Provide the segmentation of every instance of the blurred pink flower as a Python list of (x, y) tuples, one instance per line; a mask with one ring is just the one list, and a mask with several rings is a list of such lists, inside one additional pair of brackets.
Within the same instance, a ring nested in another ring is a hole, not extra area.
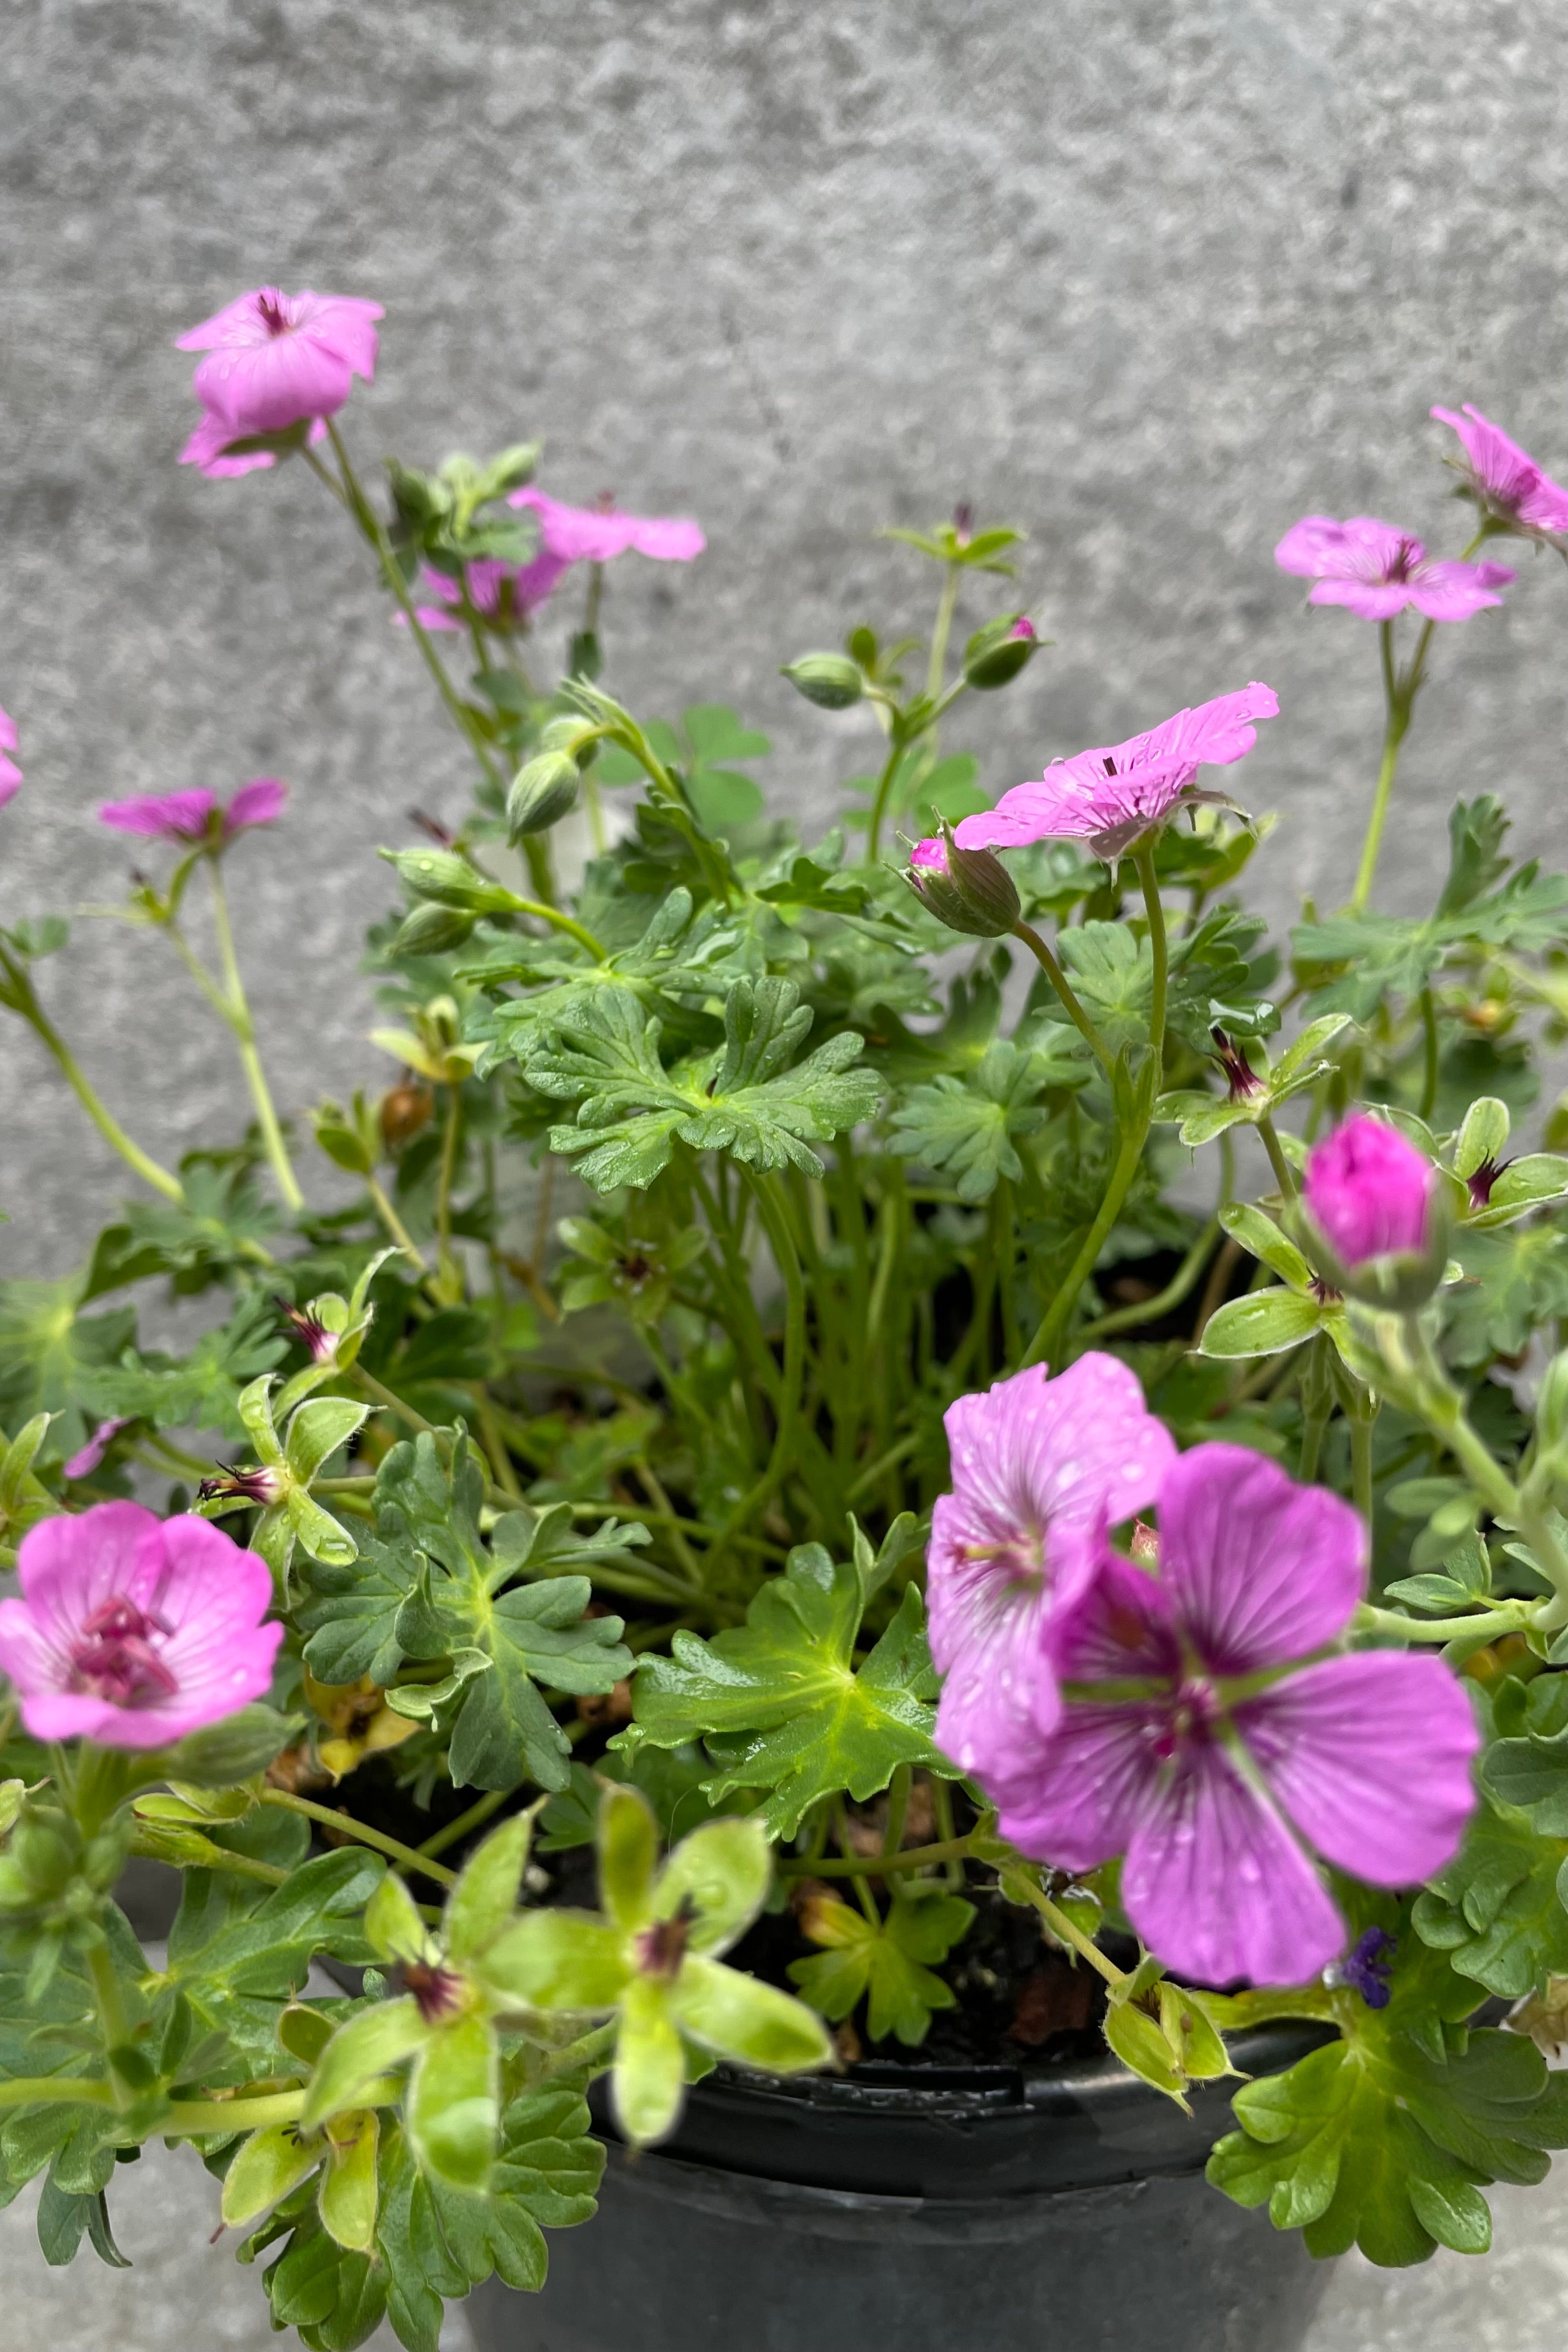
[(531, 485), (510, 494), (508, 503), (531, 509), (538, 515), (542, 551), (568, 562), (606, 562), (629, 551), (660, 561), (689, 562), (701, 553), (707, 544), (701, 528), (692, 520), (638, 517), (616, 510), (608, 499), (595, 509), (577, 509), (558, 501)]
[(14, 759), (8, 756), (19, 748), (18, 731), (15, 720), (0, 708), (0, 808), (7, 804), (20, 788), (23, 781), (22, 771)]
[(1256, 681), (1240, 690), (1183, 711), (1142, 734), (1117, 745), (1096, 748), (1051, 762), (1042, 779), (1020, 784), (1005, 793), (994, 811), (964, 817), (954, 835), (962, 848), (1017, 846), (1049, 838), (1086, 838), (1096, 856), (1117, 856), (1154, 826), (1181, 801), (1211, 797), (1194, 789), (1200, 765), (1233, 763), (1256, 743), (1255, 720), (1278, 715), (1278, 698), (1269, 687)]
[[(177, 463), (196, 465), (207, 478), (226, 478), (275, 467), (279, 460), (273, 450), (256, 450), (232, 455), (223, 454), (230, 442), (246, 437), (213, 412), (205, 411), (181, 452)], [(308, 439), (313, 445), (325, 437), (325, 424), (319, 421), (312, 425)]]
[(1061, 1713), (1051, 1648), (1052, 1626), (1095, 1575), (1106, 1529), (1153, 1501), (1175, 1448), (1163, 1425), (1147, 1412), (1136, 1375), (1117, 1359), (1091, 1350), (1053, 1381), (1039, 1365), (956, 1402), (945, 1414), (953, 1490), (936, 1500), (928, 1560), (929, 1634), (933, 1661), (945, 1677), (935, 1729), (938, 1743), (968, 1772), (1014, 1755), (1020, 1738), (1049, 1731)]
[(64, 1463), (64, 1476), (70, 1481), (83, 1480), (100, 1465), (105, 1454), (115, 1437), (132, 1423), (134, 1416), (121, 1416), (100, 1421), (84, 1446)]
[(320, 295), (308, 290), (292, 297), (273, 287), (246, 293), (176, 340), (178, 349), (206, 353), (195, 369), (192, 389), (205, 409), (227, 428), (229, 438), (280, 431), (305, 419), (331, 417), (344, 404), (355, 374), (372, 382), (378, 351), (374, 322), (384, 315), (382, 305), (360, 299)]
[(1514, 572), (1499, 564), (1429, 560), (1422, 541), (1373, 517), (1354, 517), (1342, 523), (1323, 516), (1308, 516), (1293, 525), (1275, 549), (1276, 561), (1283, 570), (1315, 581), (1308, 602), (1319, 605), (1341, 605), (1365, 618), (1384, 622), (1410, 606), (1433, 621), (1458, 622), (1502, 601), (1495, 591), (1515, 579)]
[(85, 1737), (102, 1746), (140, 1748), (163, 1746), (267, 1695), (283, 1626), (262, 1622), (273, 1598), (272, 1576), (265, 1562), (204, 1519), (187, 1515), (163, 1521), (134, 1502), (110, 1501), (80, 1514), (48, 1517), (29, 1530), (17, 1549), (22, 1598), (0, 1601), (0, 1666), (16, 1687), (26, 1730), (43, 1741)]
[(1369, 1114), (1356, 1113), (1310, 1149), (1302, 1182), (1302, 1203), (1308, 1214), (1343, 1267), (1353, 1268), (1372, 1258), (1394, 1254), (1422, 1255), (1428, 1246), (1432, 1209), (1438, 1173), (1424, 1154), (1397, 1129)]
[(1070, 1700), (1049, 1739), (1019, 1738), (1011, 1757), (981, 1780), (999, 1807), (1001, 1831), (1026, 1854), (1079, 1872), (1123, 1854), (1120, 1897), (1134, 1927), (1164, 1965), (1203, 1983), (1300, 1984), (1343, 1952), (1348, 1931), (1314, 1864), (1311, 1852), (1376, 1886), (1417, 1885), (1452, 1859), (1475, 1801), (1469, 1769), (1480, 1738), (1465, 1690), (1438, 1658), (1372, 1651), (1299, 1664), (1343, 1632), (1363, 1592), (1368, 1540), (1358, 1513), (1327, 1490), (1298, 1486), (1274, 1464), (1244, 1447), (1204, 1443), (1173, 1463), (1160, 1487), (1159, 1580), (1112, 1555), (1058, 1630), (1058, 1672), (1076, 1684), (1121, 1684), (1118, 1696)]
[[(493, 626), (507, 627), (527, 619), (547, 599), (571, 565), (566, 558), (542, 551), (526, 566), (511, 566), (496, 559), (479, 559), (468, 564), (466, 576), (469, 601), (476, 612)], [(458, 580), (425, 566), (422, 584), (441, 602), (415, 607), (423, 627), (438, 632), (461, 632), (466, 625), (461, 618), (462, 589)], [(393, 616), (397, 624), (406, 625), (405, 616), (401, 612)]]
[(1451, 426), (1459, 436), (1468, 458), (1471, 490), (1479, 504), (1505, 521), (1546, 533), (1568, 533), (1568, 491), (1542, 472), (1534, 460), (1502, 430), (1468, 403), (1460, 415), (1437, 405), (1429, 412), (1434, 418)]
[(222, 849), (242, 831), (275, 822), (282, 814), (289, 788), (281, 781), (261, 777), (240, 787), (223, 809), (210, 787), (191, 788), (160, 795), (142, 795), (100, 806), (99, 820), (111, 829), (188, 845), (209, 842)]

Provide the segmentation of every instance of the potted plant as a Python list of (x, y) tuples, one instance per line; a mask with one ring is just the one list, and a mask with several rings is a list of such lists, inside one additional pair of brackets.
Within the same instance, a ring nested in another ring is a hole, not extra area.
[[(1380, 634), (1387, 725), (1352, 896), (1273, 950), (1235, 894), (1260, 834), (1238, 766), (1278, 704), (1257, 681), (994, 794), (947, 730), (1040, 656), (1026, 614), (964, 611), (1011, 576), (1020, 533), (954, 520), (903, 539), (936, 589), (930, 638), (889, 643), (866, 624), (784, 674), (876, 750), (833, 832), (805, 844), (752, 780), (768, 742), (719, 704), (644, 723), (601, 684), (607, 568), (700, 554), (696, 524), (563, 505), (534, 486), (531, 446), (364, 485), (338, 419), (376, 360), (376, 304), (262, 289), (190, 332), (201, 417), (183, 457), (210, 477), (312, 474), (357, 531), (473, 766), (471, 803), (390, 856), (402, 903), (370, 927), (386, 1086), (314, 1112), (315, 1171), (270, 1096), (227, 910), (226, 875), (286, 813), (278, 780), (108, 803), (100, 814), (158, 865), (124, 911), (179, 959), (238, 1053), (256, 1113), (245, 1137), (160, 1166), (91, 1087), (47, 1008), (63, 920), (18, 914), (0, 939), (0, 1003), (26, 1024), (142, 1187), (76, 1275), (0, 1295), (5, 1748), (0, 1801), (0, 2169), (9, 2196), (39, 2174), (45, 2257), (116, 2256), (110, 2184), (151, 2138), (193, 2143), (279, 2325), (340, 2352), (387, 2320), (410, 2352), (435, 2352), (445, 2300), (468, 2295), (482, 2343), (529, 2341), (528, 2289), (560, 2347), (1294, 2343), (1336, 2252), (1397, 2265), (1489, 2242), (1488, 2184), (1540, 2179), (1568, 2130), (1553, 2047), (1568, 1975), (1568, 1354), (1552, 1354), (1568, 1297), (1568, 1159), (1508, 1146), (1567, 1009), (1568, 877), (1510, 863), (1497, 798), (1460, 803), (1436, 909), (1407, 919), (1372, 904), (1397, 765), (1437, 634), (1504, 601), (1493, 538), (1568, 549), (1568, 498), (1484, 417), (1453, 415), (1477, 533), (1452, 562), (1380, 521), (1298, 523), (1278, 560)], [(131, 1289), (156, 1278), (208, 1311), (183, 1352), (141, 1345)], [(131, 1927), (129, 1867), (181, 1874), (163, 1948)]]

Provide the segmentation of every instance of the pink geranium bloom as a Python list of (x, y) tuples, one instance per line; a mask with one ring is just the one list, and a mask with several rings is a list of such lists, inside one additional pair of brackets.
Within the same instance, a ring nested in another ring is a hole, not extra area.
[(1020, 784), (1005, 793), (994, 811), (965, 817), (954, 835), (962, 848), (1017, 846), (1050, 838), (1084, 838), (1097, 856), (1117, 856), (1163, 820), (1178, 802), (1215, 797), (1194, 790), (1199, 766), (1233, 763), (1256, 743), (1255, 720), (1278, 715), (1278, 699), (1272, 688), (1256, 681), (1242, 689), (1178, 713), (1160, 725), (1121, 744), (1096, 748), (1051, 762), (1042, 779)]
[(1542, 472), (1535, 461), (1503, 431), (1468, 403), (1461, 415), (1436, 405), (1430, 411), (1432, 417), (1451, 426), (1459, 436), (1468, 458), (1471, 490), (1479, 503), (1506, 522), (1545, 533), (1568, 533), (1568, 491)]
[(1469, 1769), (1480, 1738), (1468, 1697), (1446, 1664), (1428, 1655), (1372, 1651), (1300, 1663), (1342, 1633), (1363, 1593), (1368, 1541), (1358, 1513), (1327, 1490), (1300, 1487), (1274, 1464), (1243, 1447), (1205, 1443), (1175, 1461), (1160, 1489), (1159, 1579), (1111, 1555), (1058, 1634), (1058, 1672), (1076, 1684), (1120, 1684), (1117, 1696), (1073, 1698), (1049, 1740), (1022, 1738), (987, 1783), (1005, 1834), (1026, 1854), (1079, 1872), (1123, 1854), (1120, 1897), (1134, 1927), (1164, 1965), (1203, 1983), (1296, 1984), (1314, 1976), (1343, 1952), (1348, 1934), (1312, 1855), (1380, 1887), (1414, 1885), (1442, 1869), (1457, 1851), (1474, 1802)]
[(1357, 1113), (1312, 1147), (1306, 1162), (1301, 1195), (1306, 1212), (1343, 1266), (1352, 1268), (1370, 1259), (1394, 1254), (1421, 1255), (1427, 1247), (1438, 1172), (1426, 1156), (1397, 1129), (1369, 1114)]
[(23, 780), (22, 772), (14, 759), (8, 756), (19, 748), (18, 731), (15, 720), (0, 708), (0, 807), (4, 807), (19, 790)]
[(1147, 1412), (1137, 1378), (1119, 1359), (1090, 1351), (1053, 1381), (1039, 1365), (955, 1402), (945, 1414), (953, 1490), (936, 1500), (928, 1560), (929, 1633), (933, 1661), (945, 1677), (936, 1727), (937, 1742), (966, 1770), (984, 1770), (1054, 1727), (1062, 1709), (1053, 1666), (1052, 1628), (1096, 1575), (1106, 1529), (1152, 1502), (1176, 1448), (1163, 1426)]
[(226, 427), (230, 438), (284, 430), (302, 420), (330, 417), (344, 404), (355, 374), (372, 382), (377, 356), (376, 322), (384, 314), (381, 305), (359, 299), (320, 295), (308, 290), (290, 297), (276, 288), (263, 288), (243, 295), (177, 339), (177, 348), (206, 353), (195, 371), (192, 388), (205, 408)]
[[(233, 425), (211, 411), (205, 411), (181, 452), (177, 463), (196, 465), (207, 478), (227, 478), (274, 467), (279, 462), (276, 453), (269, 449), (226, 454), (231, 443), (247, 436), (237, 432)], [(311, 427), (307, 439), (313, 445), (325, 437), (325, 424), (318, 420)]]
[[(506, 628), (526, 620), (549, 596), (570, 567), (569, 559), (542, 550), (528, 565), (513, 566), (496, 559), (479, 559), (467, 565), (466, 581), (469, 604), (492, 627)], [(426, 589), (441, 600), (437, 605), (421, 604), (416, 607), (417, 618), (428, 631), (462, 632), (462, 583), (426, 565), (424, 575)], [(406, 625), (404, 614), (397, 614), (395, 621)]]
[(272, 1576), (265, 1562), (205, 1520), (187, 1514), (164, 1521), (133, 1502), (111, 1501), (80, 1514), (47, 1518), (23, 1537), (16, 1559), (23, 1597), (0, 1601), (0, 1667), (16, 1687), (26, 1730), (43, 1741), (84, 1737), (106, 1747), (145, 1748), (163, 1746), (267, 1695), (283, 1626), (262, 1622), (272, 1601)]
[(64, 1463), (64, 1477), (72, 1482), (84, 1479), (99, 1467), (113, 1439), (132, 1424), (135, 1416), (122, 1416), (100, 1420), (85, 1445)]
[(1365, 618), (1385, 622), (1410, 606), (1432, 621), (1458, 622), (1502, 601), (1496, 591), (1515, 579), (1514, 572), (1498, 564), (1429, 560), (1422, 541), (1373, 517), (1353, 517), (1342, 523), (1324, 516), (1309, 516), (1293, 525), (1275, 549), (1276, 561), (1283, 570), (1315, 581), (1308, 601), (1316, 605), (1341, 605)]
[(689, 562), (701, 553), (707, 542), (699, 523), (690, 520), (639, 517), (616, 510), (607, 499), (595, 509), (577, 509), (559, 501), (530, 485), (510, 495), (509, 504), (531, 509), (538, 516), (542, 551), (569, 563), (608, 562), (629, 551), (660, 561)]
[(288, 787), (278, 779), (261, 778), (242, 785), (222, 809), (211, 788), (192, 788), (161, 795), (142, 795), (100, 806), (100, 822), (121, 832), (190, 845), (207, 842), (221, 849), (244, 830), (276, 822), (284, 809)]

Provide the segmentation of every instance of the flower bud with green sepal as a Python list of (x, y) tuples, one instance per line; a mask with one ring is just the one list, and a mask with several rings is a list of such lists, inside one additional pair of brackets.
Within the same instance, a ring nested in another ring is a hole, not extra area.
[(1471, 1104), (1454, 1139), (1447, 1174), (1452, 1207), (1461, 1226), (1471, 1231), (1490, 1230), (1514, 1223), (1533, 1209), (1568, 1194), (1568, 1157), (1555, 1152), (1527, 1153), (1510, 1160), (1504, 1157), (1511, 1128), (1508, 1106), (1497, 1097), (1481, 1097)]
[[(1318, 1083), (1334, 1066), (1329, 1050), (1352, 1025), (1346, 1013), (1331, 1013), (1310, 1023), (1272, 1065), (1268, 1062), (1258, 1041), (1249, 1039), (1245, 1046), (1218, 1026), (1211, 1032), (1216, 1058), (1226, 1081), (1226, 1096), (1221, 1099), (1200, 1090), (1172, 1092), (1158, 1097), (1153, 1113), (1156, 1123), (1178, 1125), (1181, 1143), (1193, 1147), (1210, 1141), (1239, 1123), (1260, 1123), (1295, 1095)], [(1262, 1066), (1253, 1067), (1252, 1054), (1258, 1054)]]
[(376, 1029), (370, 1032), (371, 1042), (434, 1085), (460, 1086), (473, 1074), (474, 1066), (486, 1048), (479, 1045), (461, 1042), (461, 1013), (457, 1000), (447, 994), (434, 997), (415, 1012), (413, 1029)]
[(579, 788), (579, 772), (576, 761), (567, 750), (549, 750), (531, 758), (516, 774), (508, 794), (507, 810), (510, 838), (515, 839), (545, 832), (565, 816), (575, 804)]
[(938, 833), (914, 845), (904, 877), (924, 908), (950, 929), (970, 937), (996, 938), (1011, 932), (1021, 918), (1021, 901), (1012, 877), (991, 850), (962, 850), (946, 819), (937, 818)]
[(1042, 647), (1033, 624), (1026, 614), (1005, 614), (984, 625), (970, 637), (964, 647), (961, 670), (966, 686), (983, 691), (995, 690), (1011, 683)]
[(285, 1438), (279, 1439), (270, 1392), (277, 1376), (265, 1373), (248, 1384), (238, 1398), (237, 1412), (251, 1437), (258, 1461), (252, 1466), (230, 1469), (201, 1482), (195, 1508), (209, 1518), (247, 1506), (259, 1507), (260, 1514), (248, 1546), (268, 1563), (281, 1584), (286, 1580), (296, 1543), (311, 1558), (331, 1566), (347, 1566), (358, 1557), (358, 1546), (347, 1528), (315, 1501), (309, 1490), (333, 1454), (353, 1436), (367, 1417), (369, 1407), (342, 1398), (315, 1398), (294, 1407)]
[(455, 851), (431, 846), (378, 853), (395, 867), (401, 879), (416, 900), (429, 901), (470, 916), (512, 911), (516, 894), (480, 874), (467, 859)]
[(390, 952), (395, 956), (439, 955), (453, 950), (468, 942), (478, 919), (470, 913), (428, 899), (416, 906), (402, 922), (393, 939)]
[(859, 665), (847, 655), (821, 652), (805, 655), (784, 667), (782, 672), (805, 698), (823, 709), (848, 709), (863, 698), (867, 683)]
[(333, 1291), (318, 1295), (300, 1309), (283, 1303), (283, 1311), (295, 1337), (304, 1345), (312, 1361), (289, 1379), (271, 1403), (274, 1418), (281, 1418), (327, 1381), (348, 1371), (356, 1360), (374, 1317), (368, 1295), (376, 1275), (387, 1261), (405, 1254), (398, 1245), (376, 1252), (362, 1270), (347, 1300)]
[(1451, 1222), (1445, 1186), (1434, 1162), (1394, 1124), (1358, 1112), (1312, 1148), (1306, 1161), (1300, 1215), (1301, 1235), (1326, 1282), (1363, 1305), (1410, 1314), (1429, 1299), (1444, 1277)]
[(602, 1915), (555, 1908), (527, 1913), (490, 1945), (475, 1969), (490, 1999), (525, 2011), (614, 2017), (617, 2027), (612, 2088), (617, 2126), (635, 2147), (666, 2137), (679, 2117), (686, 2081), (717, 2056), (767, 2072), (792, 2074), (828, 2063), (833, 2048), (820, 2019), (794, 1997), (725, 1965), (718, 1957), (740, 1938), (763, 1906), (772, 1876), (770, 1849), (761, 1823), (751, 1818), (713, 1821), (694, 1831), (658, 1868), (658, 1831), (652, 1810), (637, 1791), (620, 1786), (605, 1790), (597, 1834)]

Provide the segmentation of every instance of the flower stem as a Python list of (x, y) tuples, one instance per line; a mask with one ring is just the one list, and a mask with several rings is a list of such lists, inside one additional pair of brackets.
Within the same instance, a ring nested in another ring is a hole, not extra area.
[(1371, 893), (1402, 745), (1409, 725), (1414, 697), (1421, 681), (1420, 675), (1431, 624), (1427, 624), (1405, 682), (1397, 679), (1394, 662), (1392, 621), (1380, 623), (1380, 646), (1385, 699), (1385, 725), (1381, 763), (1350, 909), (1355, 915), (1364, 910)]
[(1209, 1219), (1170, 1282), (1156, 1296), (1108, 1313), (1081, 1327), (1075, 1336), (1079, 1340), (1097, 1339), (1158, 1321), (1186, 1298), (1195, 1286), (1220, 1232), (1217, 1218)]
[(1036, 957), (1071, 1021), (1089, 1045), (1104, 1075), (1110, 1076), (1111, 1060), (1102, 1040), (1071, 987), (1061, 966), (1049, 946), (1029, 924), (1021, 920), (1013, 927), (1013, 936), (1020, 939)]
[(407, 1254), (422, 1273), (429, 1273), (428, 1260), (414, 1241), (390, 1198), (374, 1173), (368, 1171), (365, 1181), (375, 1209), (391, 1237)]
[(1042, 1361), (1048, 1365), (1061, 1339), (1082, 1286), (1092, 1273), (1100, 1251), (1121, 1211), (1141, 1160), (1148, 1128), (1137, 1126), (1123, 1135), (1100, 1207), (1068, 1272), (1035, 1333), (1019, 1369)]
[(447, 1888), (456, 1884), (458, 1874), (409, 1846), (342, 1813), (286, 1791), (268, 1787), (261, 1790), (259, 1802), (296, 1812), (312, 1822), (364, 1844), (398, 1862), (405, 1870), (419, 1873)]
[(1123, 1983), (1127, 1974), (1108, 1958), (1087, 1934), (1024, 1873), (1017, 1873), (1008, 1885), (1016, 1886), (1037, 1910), (1054, 1935), (1085, 1959), (1113, 1990)]
[(1168, 978), (1168, 946), (1163, 910), (1155, 869), (1152, 838), (1139, 845), (1134, 857), (1140, 877), (1149, 923), (1152, 966), (1150, 1024), (1150, 1044), (1157, 1072), (1163, 1067)]
[(962, 565), (950, 563), (946, 567), (931, 642), (925, 690), (928, 697), (934, 701), (941, 693), (944, 677), (947, 651), (961, 580)]
[(942, 1864), (970, 1856), (973, 1843), (968, 1835), (948, 1838), (929, 1845), (844, 1861), (826, 1858), (795, 1857), (780, 1861), (774, 1866), (781, 1876), (881, 1876)]
[(130, 2032), (119, 1979), (107, 1943), (100, 1940), (90, 1946), (86, 1954), (86, 1965), (100, 2024), (114, 2104), (122, 2108), (130, 2105), (134, 2095), (115, 2066), (115, 2053), (129, 2042)]
[(1257, 1120), (1257, 1129), (1285, 1202), (1289, 1202), (1296, 1198), (1298, 1189), (1295, 1174), (1285, 1155), (1271, 1115), (1266, 1112)]
[(888, 754), (879, 779), (869, 822), (867, 846), (867, 864), (874, 864), (879, 856), (881, 832), (893, 782), (906, 746), (899, 731), (895, 730)]
[(773, 1443), (766, 1467), (735, 1512), (733, 1525), (742, 1527), (773, 1494), (787, 1469), (800, 1408), (804, 1368), (805, 1310), (804, 1279), (795, 1242), (772, 1187), (742, 1166), (742, 1171), (752, 1193), (784, 1284), (785, 1295), (784, 1357)]
[(1360, 1605), (1353, 1622), (1353, 1631), (1384, 1633), (1407, 1641), (1442, 1643), (1481, 1636), (1494, 1638), (1521, 1631), (1531, 1622), (1538, 1604), (1516, 1601), (1505, 1607), (1433, 1622), (1417, 1620), (1368, 1604)]
[(184, 1206), (184, 1193), (178, 1178), (152, 1159), (135, 1144), (102, 1102), (38, 1002), (28, 972), (9, 955), (0, 949), (0, 969), (5, 983), (0, 998), (26, 1021), (55, 1060), (89, 1118), (105, 1139), (145, 1182), (175, 1203)]
[(254, 1025), (237, 961), (218, 858), (208, 858), (213, 900), (214, 920), (227, 1002), (227, 1013), (261, 1131), (265, 1150), (286, 1208), (297, 1215), (305, 1203), (291, 1165), (255, 1041)]
[(607, 959), (607, 951), (593, 934), (573, 918), (550, 903), (512, 895), (511, 911), (533, 917), (569, 935), (584, 947), (595, 962), (604, 963)]
[(454, 1085), (448, 1088), (448, 1104), (438, 1174), (436, 1204), (436, 1225), (437, 1244), (437, 1289), (442, 1304), (449, 1307), (461, 1300), (464, 1286), (463, 1273), (451, 1249), (451, 1193), (455, 1175), (461, 1112), (460, 1088)]
[(423, 1842), (419, 1850), (426, 1858), (434, 1858), (488, 1821), (515, 1790), (494, 1790), (484, 1793), (460, 1815)]
[(1424, 1076), (1419, 1115), (1424, 1121), (1431, 1121), (1436, 1102), (1439, 1078), (1439, 1042), (1435, 1003), (1430, 983), (1422, 988), (1419, 1000), (1423, 1029), (1424, 1053)]

